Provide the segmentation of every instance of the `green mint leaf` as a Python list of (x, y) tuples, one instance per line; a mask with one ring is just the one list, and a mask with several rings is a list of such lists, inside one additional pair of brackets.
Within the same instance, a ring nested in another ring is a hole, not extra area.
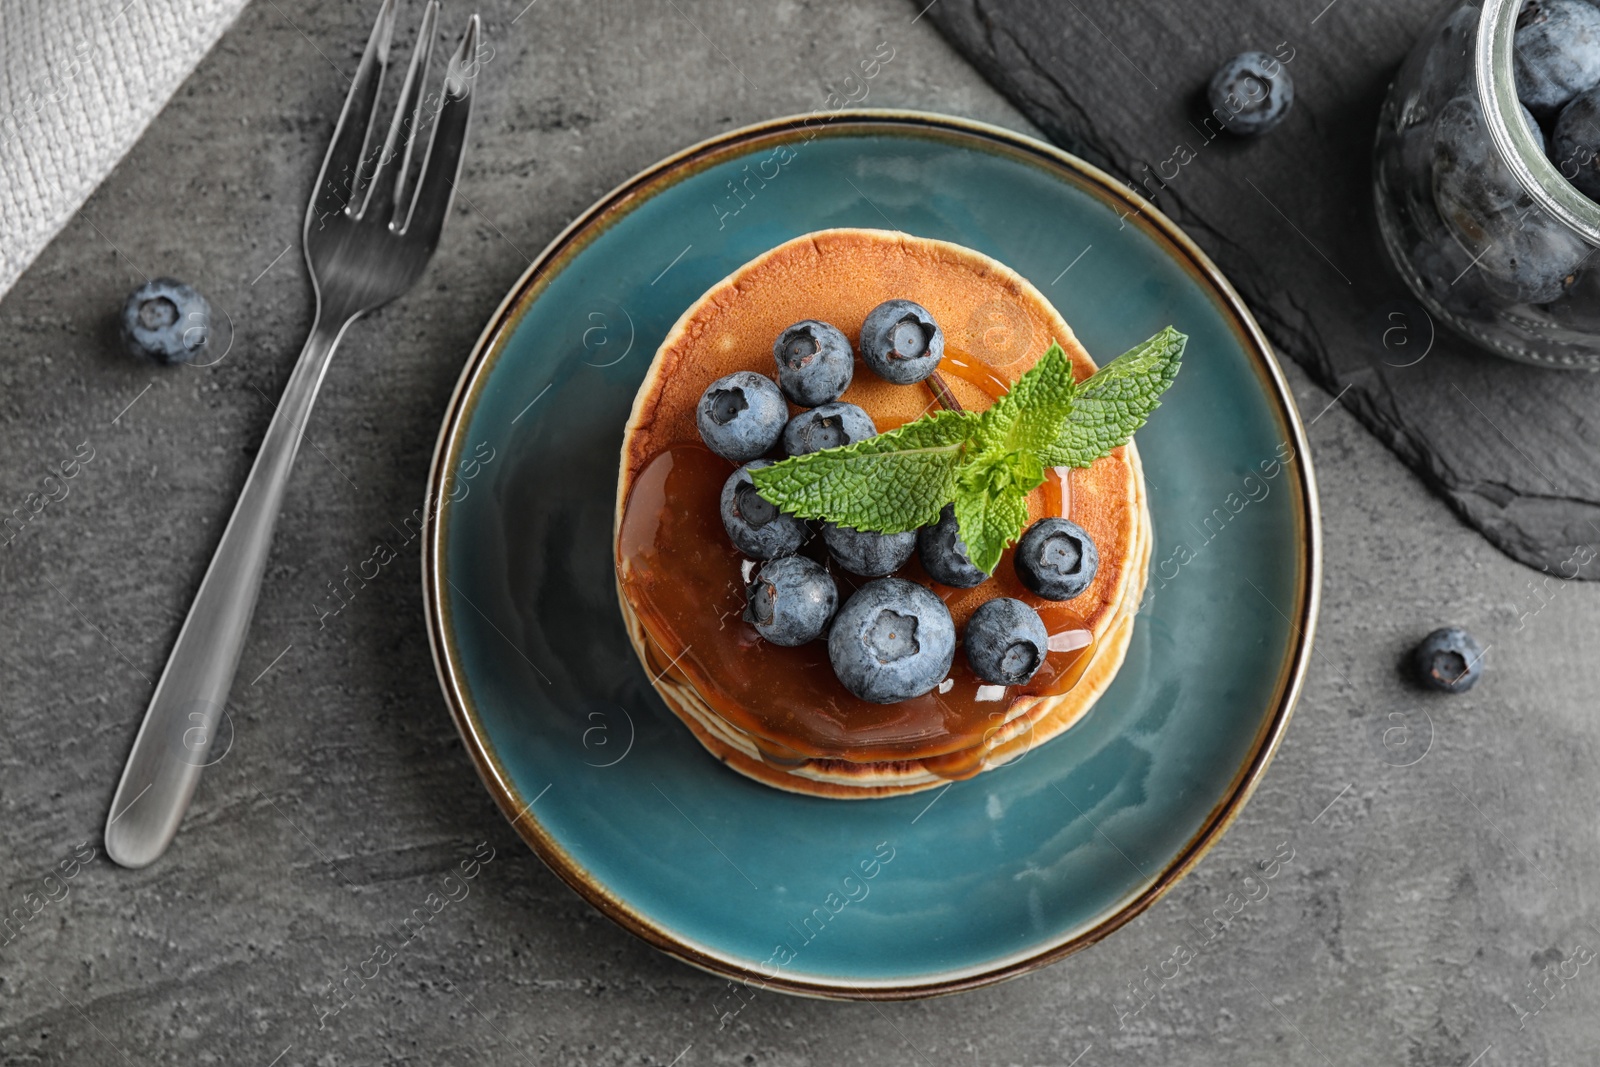
[(1058, 344), (1052, 343), (1050, 347), (1030, 369), (1001, 397), (983, 413), (983, 438), (986, 446), (1010, 451), (1025, 450), (1036, 453), (1051, 446), (1060, 434), (1063, 422), (1071, 415), (1077, 385), (1070, 360)]
[(1056, 343), (1004, 395), (981, 414), (944, 410), (856, 444), (791, 458), (751, 473), (759, 494), (783, 510), (803, 518), (822, 519), (859, 529), (898, 534), (936, 521), (943, 505), (953, 502), (962, 537), (973, 564), (992, 573), (1006, 548), (1027, 527), (1027, 496), (1043, 482), (1046, 467), (1086, 466), (1122, 444), (1145, 422), (1176, 375), (1187, 338), (1170, 327), (1111, 362), (1081, 383), (1075, 380), (1070, 359)]
[(998, 495), (1016, 486), (1026, 494), (1044, 481), (1044, 467), (1033, 453), (1023, 450), (1011, 452), (989, 449), (969, 458), (958, 471), (957, 484), (957, 496)]
[(794, 457), (750, 473), (755, 486), (761, 496), (781, 509), (806, 519), (823, 519), (858, 529), (890, 533), (904, 532), (937, 521), (941, 508), (956, 497), (957, 477), (978, 430), (979, 416), (970, 412), (938, 411), (899, 428), (853, 444)]
[(1084, 467), (1126, 442), (1145, 422), (1178, 371), (1188, 337), (1169, 327), (1106, 365), (1075, 387), (1070, 412), (1052, 442), (1036, 451), (1043, 466)]
[(983, 571), (992, 573), (998, 565), (1006, 546), (1017, 538), (1028, 523), (1027, 491), (1014, 482), (995, 492), (961, 493), (955, 497), (955, 514), (961, 537), (972, 563)]

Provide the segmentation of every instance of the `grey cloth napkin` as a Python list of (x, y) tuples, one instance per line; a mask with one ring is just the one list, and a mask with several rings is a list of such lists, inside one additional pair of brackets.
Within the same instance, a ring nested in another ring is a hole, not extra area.
[(4, 293), (122, 157), (244, 6), (241, 0), (0, 0), (0, 294)]

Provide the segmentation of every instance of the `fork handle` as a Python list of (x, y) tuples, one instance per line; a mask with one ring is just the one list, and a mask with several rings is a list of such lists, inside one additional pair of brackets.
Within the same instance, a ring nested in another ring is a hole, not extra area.
[(175, 835), (205, 765), (237, 669), (270, 550), (273, 530), (297, 450), (332, 352), (352, 318), (324, 328), (320, 313), (288, 382), (230, 518), (151, 699), (113, 799), (104, 834), (106, 853), (118, 864), (131, 868), (145, 867), (161, 855)]

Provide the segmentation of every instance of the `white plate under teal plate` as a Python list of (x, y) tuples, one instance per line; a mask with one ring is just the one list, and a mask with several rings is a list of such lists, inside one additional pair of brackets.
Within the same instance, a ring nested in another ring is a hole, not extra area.
[[(1319, 523), (1304, 433), (1269, 347), (1232, 288), (1188, 238), (1107, 175), (1045, 144), (996, 128), (919, 112), (849, 112), (829, 120), (790, 118), (723, 135), (660, 163), (598, 202), (544, 251), (505, 300), (470, 357), (445, 419), (430, 485), (424, 580), (431, 639), (447, 702), (486, 785), (527, 842), (569, 884), (615, 922), (696, 966), (790, 991), (844, 997), (910, 997), (982, 985), (1052, 961), (1113, 931), (1169, 889), (1227, 827), (1259, 780), (1287, 724), (1309, 656), (1319, 580)], [(1139, 440), (1156, 534), (1150, 589), (1119, 677), (1081, 723), (1012, 765), (933, 791), (886, 800), (840, 802), (797, 796), (756, 784), (718, 764), (657, 698), (624, 633), (613, 586), (613, 509), (622, 426), (652, 354), (684, 308), (741, 264), (798, 234), (831, 227), (884, 227), (967, 245), (1020, 271), (1054, 302), (1091, 354), (1105, 360), (1172, 323), (1191, 336), (1181, 375)]]

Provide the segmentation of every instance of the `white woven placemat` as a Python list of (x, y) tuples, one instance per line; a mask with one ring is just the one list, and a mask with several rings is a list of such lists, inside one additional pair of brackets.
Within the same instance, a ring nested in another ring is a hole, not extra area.
[(0, 294), (4, 293), (141, 135), (144, 129), (242, 9), (246, 0), (0, 0)]

